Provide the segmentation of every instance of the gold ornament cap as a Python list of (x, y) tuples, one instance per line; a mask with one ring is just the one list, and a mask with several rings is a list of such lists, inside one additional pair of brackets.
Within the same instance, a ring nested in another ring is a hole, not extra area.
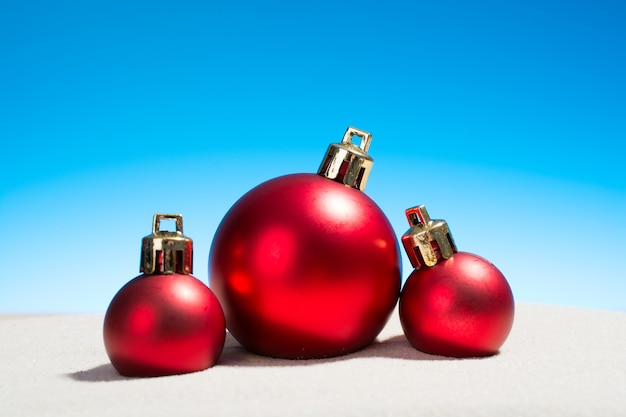
[(453, 254), (457, 252), (457, 248), (451, 235), (447, 223), (443, 220), (431, 219), (424, 205), (422, 205), (404, 210), (411, 228), (400, 238), (411, 263), (415, 269), (420, 269), (424, 267), (431, 267), (442, 261), (450, 258)]
[[(140, 272), (147, 274), (171, 274), (175, 273), (188, 275), (192, 273), (193, 263), (193, 243), (191, 239), (183, 235), (182, 214), (155, 214), (153, 218), (152, 234), (147, 236), (142, 239), (141, 257), (140, 264)], [(174, 220), (176, 225), (176, 231), (160, 230), (162, 220)]]
[[(372, 138), (371, 134), (353, 127), (348, 127), (341, 142), (329, 145), (326, 155), (321, 164), (317, 174), (344, 184), (347, 186), (363, 191), (365, 187), (374, 162), (367, 152)], [(361, 138), (360, 145), (356, 145), (351, 141), (355, 135)]]

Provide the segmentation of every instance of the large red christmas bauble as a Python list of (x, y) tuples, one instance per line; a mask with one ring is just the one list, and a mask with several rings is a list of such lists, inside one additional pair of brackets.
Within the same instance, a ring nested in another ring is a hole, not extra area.
[(225, 322), (223, 313), (216, 297), (206, 285), (190, 275), (179, 274), (159, 275), (139, 275), (125, 285), (116, 295), (109, 306), (104, 323), (104, 340), (107, 353), (113, 365), (120, 374), (128, 376), (156, 376), (194, 372), (209, 368), (216, 363), (224, 345), (225, 337)]
[(406, 281), (400, 297), (399, 310), (402, 327), (408, 340), (418, 350), (432, 354), (457, 357), (467, 357), (488, 356), (496, 353), (506, 339), (512, 327), (514, 315), (514, 302), (512, 292), (503, 274), (490, 262), (476, 255), (464, 252), (459, 252), (433, 266), (414, 270)]
[(293, 174), (270, 180), (254, 188), (237, 201), (221, 222), (214, 238), (209, 259), (210, 285), (221, 302), (229, 331), (245, 348), (262, 355), (291, 359), (331, 357), (356, 351), (370, 344), (382, 329), (394, 308), (399, 294), (401, 269), (399, 250), (394, 232), (388, 220), (381, 210), (364, 192), (317, 174)]

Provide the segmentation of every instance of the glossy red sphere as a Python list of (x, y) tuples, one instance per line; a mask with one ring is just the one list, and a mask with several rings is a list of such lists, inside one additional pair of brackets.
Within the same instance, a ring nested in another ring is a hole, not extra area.
[(103, 333), (106, 350), (111, 362), (120, 374), (127, 376), (157, 376), (195, 372), (211, 367), (216, 363), (224, 345), (225, 339), (225, 319), (217, 298), (205, 284), (190, 275), (176, 274), (166, 275), (141, 275), (128, 282), (114, 297), (105, 316)]
[(413, 271), (407, 280), (400, 296), (399, 309), (401, 323), (406, 337), (416, 349), (431, 354), (458, 357), (488, 356), (496, 353), (507, 338), (512, 326), (514, 317), (514, 300), (510, 287), (502, 273), (490, 262), (479, 256), (464, 252), (460, 252), (432, 267)]
[(235, 203), (220, 224), (212, 245), (209, 262), (210, 284), (224, 308), (228, 330), (245, 348), (262, 355), (292, 359), (330, 357), (349, 353), (363, 348), (372, 342), (384, 326), (395, 306), (400, 290), (401, 268), (399, 250), (394, 232), (387, 218), (376, 204), (363, 192), (314, 174), (293, 174), (268, 181), (251, 190)]

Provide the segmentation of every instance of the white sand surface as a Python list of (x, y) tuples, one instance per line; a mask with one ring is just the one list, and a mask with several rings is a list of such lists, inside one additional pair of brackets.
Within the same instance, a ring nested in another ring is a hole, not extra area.
[(109, 363), (102, 341), (102, 315), (0, 316), (0, 416), (323, 416), (626, 416), (626, 313), (532, 304), (517, 304), (515, 322), (511, 334), (498, 355), (481, 359), (453, 359), (424, 354), (413, 349), (404, 338), (396, 311), (375, 344), (358, 353), (326, 360), (291, 361), (266, 358), (245, 352), (230, 335), (219, 363), (213, 368), (193, 374), (143, 379), (120, 377)]

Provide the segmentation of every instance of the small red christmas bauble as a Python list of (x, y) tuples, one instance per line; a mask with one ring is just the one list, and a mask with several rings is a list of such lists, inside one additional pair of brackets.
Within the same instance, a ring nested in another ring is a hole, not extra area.
[[(416, 269), (409, 276), (402, 290), (399, 305), (400, 320), (406, 337), (416, 349), (431, 354), (456, 357), (474, 357), (494, 355), (506, 340), (512, 327), (514, 316), (514, 301), (511, 289), (503, 274), (492, 263), (481, 257), (467, 252), (458, 252), (444, 222), (430, 220), (423, 208), (426, 221), (417, 223), (417, 234), (413, 227), (403, 238), (403, 242)], [(439, 226), (446, 227), (440, 235), (436, 233)]]
[[(391, 225), (381, 210), (362, 190), (369, 168), (365, 172), (353, 169), (363, 165), (363, 150), (345, 140), (360, 132), (350, 127), (341, 145), (331, 145), (328, 158), (322, 163), (321, 174), (293, 174), (270, 180), (254, 188), (237, 201), (222, 220), (212, 244), (209, 262), (210, 285), (223, 306), (229, 331), (248, 350), (262, 355), (292, 359), (329, 357), (350, 353), (368, 346), (383, 328), (395, 306), (399, 294), (401, 270), (398, 245)], [(347, 148), (349, 152), (343, 154), (333, 147)], [(335, 165), (339, 176), (329, 175)]]
[[(189, 373), (206, 369), (214, 365), (217, 361), (225, 343), (225, 319), (218, 299), (205, 284), (191, 275), (191, 240), (171, 232), (157, 232), (143, 239), (142, 269), (145, 273), (133, 279), (120, 289), (111, 302), (105, 316), (103, 332), (105, 347), (112, 364), (121, 375), (142, 377)], [(173, 215), (157, 215), (163, 218)]]

